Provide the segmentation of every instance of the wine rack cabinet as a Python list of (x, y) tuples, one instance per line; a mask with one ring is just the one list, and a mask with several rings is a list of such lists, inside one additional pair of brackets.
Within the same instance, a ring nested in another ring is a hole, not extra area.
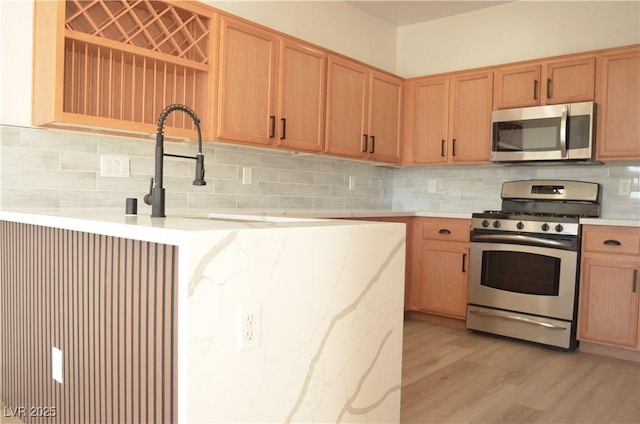
[[(207, 6), (192, 2), (148, 1), (35, 1), (34, 63), (34, 124), (48, 126), (78, 126), (96, 130), (132, 133), (155, 133), (158, 116), (167, 105), (174, 103), (186, 104), (201, 117), (204, 136), (208, 135), (211, 110), (212, 59), (215, 41), (214, 34), (215, 11)], [(166, 134), (194, 139), (196, 131), (187, 115), (174, 114), (166, 121)]]

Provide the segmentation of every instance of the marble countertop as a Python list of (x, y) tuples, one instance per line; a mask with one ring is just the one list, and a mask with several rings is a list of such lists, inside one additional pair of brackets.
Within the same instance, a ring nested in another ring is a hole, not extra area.
[(372, 223), (343, 220), (294, 216), (290, 214), (286, 216), (274, 214), (272, 219), (270, 214), (228, 213), (219, 213), (217, 217), (210, 219), (207, 213), (192, 212), (184, 213), (167, 213), (167, 218), (153, 218), (149, 215), (142, 214), (127, 216), (123, 213), (112, 210), (97, 211), (93, 210), (27, 210), (16, 211), (0, 210), (0, 220), (58, 228), (159, 243), (178, 245), (188, 241), (193, 234), (201, 235), (207, 232), (305, 227), (328, 227), (366, 225)]
[[(148, 215), (143, 214), (128, 216), (113, 209), (97, 210), (44, 210), (0, 210), (0, 220), (5, 220), (102, 234), (155, 242), (173, 244), (179, 243), (182, 238), (188, 238), (189, 233), (198, 232), (230, 230), (359, 225), (346, 219), (381, 217), (428, 217), (470, 219), (472, 214), (465, 212), (440, 212), (418, 211), (371, 210), (334, 211), (324, 210), (216, 210), (217, 219), (208, 219), (209, 211), (168, 210), (166, 218), (152, 218)], [(599, 218), (582, 218), (580, 224), (640, 227), (640, 221), (631, 219)]]

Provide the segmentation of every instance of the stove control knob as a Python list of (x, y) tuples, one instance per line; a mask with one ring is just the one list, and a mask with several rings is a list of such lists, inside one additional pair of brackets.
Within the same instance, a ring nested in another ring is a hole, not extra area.
[(548, 231), (550, 227), (549, 226), (547, 223), (544, 223), (541, 227), (542, 231)]
[(555, 231), (558, 232), (562, 232), (564, 229), (562, 225), (561, 224), (557, 224), (555, 227)]
[(517, 229), (522, 230), (524, 228), (524, 224), (522, 222), (518, 222), (516, 225)]
[(493, 222), (493, 227), (495, 228), (499, 228), (500, 226), (500, 222), (497, 220)]
[(481, 225), (485, 228), (489, 227), (490, 224), (488, 220), (487, 221), (486, 219), (482, 221)]

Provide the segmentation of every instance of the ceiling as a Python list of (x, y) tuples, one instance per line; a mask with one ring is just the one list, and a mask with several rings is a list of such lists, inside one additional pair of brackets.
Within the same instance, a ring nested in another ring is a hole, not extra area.
[(355, 0), (346, 2), (350, 4), (397, 27), (403, 26), (469, 12), (479, 9), (495, 6), (501, 4), (508, 3), (508, 1), (437, 1), (433, 0), (419, 1), (373, 1)]

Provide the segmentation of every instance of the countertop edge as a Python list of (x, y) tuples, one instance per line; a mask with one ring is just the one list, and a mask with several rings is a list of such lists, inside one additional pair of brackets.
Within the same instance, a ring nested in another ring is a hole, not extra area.
[(588, 225), (611, 226), (640, 227), (640, 220), (626, 219), (604, 218), (580, 218), (580, 224)]

